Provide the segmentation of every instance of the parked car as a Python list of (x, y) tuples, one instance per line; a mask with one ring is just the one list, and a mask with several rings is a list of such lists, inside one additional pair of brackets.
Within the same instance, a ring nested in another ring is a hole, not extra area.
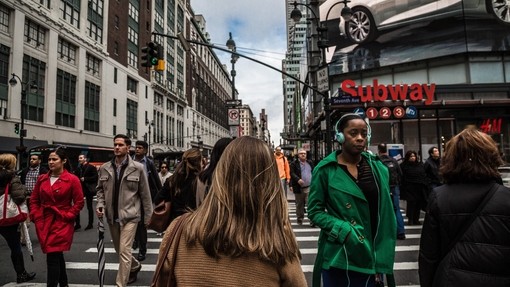
[[(370, 42), (376, 39), (381, 31), (402, 26), (432, 21), (449, 17), (491, 17), (497, 19), (498, 22), (510, 26), (510, 1), (506, 0), (413, 0), (406, 1), (386, 0), (352, 0), (348, 5), (352, 11), (352, 18), (349, 22), (345, 22), (339, 15), (341, 8), (337, 8), (331, 18), (335, 15), (340, 18), (340, 30), (353, 44), (362, 44)], [(328, 0), (320, 6), (322, 21), (329, 21), (326, 17), (339, 0)]]
[(498, 170), (500, 171), (503, 183), (503, 185), (510, 188), (510, 166), (502, 166), (504, 167), (499, 167)]

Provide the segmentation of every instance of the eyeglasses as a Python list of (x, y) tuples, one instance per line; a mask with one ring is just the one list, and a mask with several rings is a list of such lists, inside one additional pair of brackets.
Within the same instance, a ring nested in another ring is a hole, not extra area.
[(160, 167), (163, 169), (163, 168), (166, 169), (168, 168), (165, 166)]
[(306, 155), (306, 153), (297, 153), (300, 155)]

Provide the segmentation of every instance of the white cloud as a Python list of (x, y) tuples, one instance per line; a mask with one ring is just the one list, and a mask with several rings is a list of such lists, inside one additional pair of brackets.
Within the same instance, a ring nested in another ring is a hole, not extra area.
[[(191, 6), (195, 13), (203, 15), (206, 21), (206, 29), (211, 38), (211, 43), (224, 47), (231, 31), (239, 53), (254, 58), (269, 65), (281, 70), (281, 61), (285, 56), (286, 46), (285, 1), (265, 0), (252, 1), (232, 0), (191, 0)], [(264, 66), (244, 58), (240, 58), (235, 65), (236, 74), (235, 83), (240, 98), (244, 104), (249, 104), (254, 114), (258, 119), (261, 109), (265, 109), (268, 116), (268, 127), (271, 133), (271, 138), (277, 146), (280, 140), (280, 133), (283, 128), (283, 87), (281, 74)], [(216, 50), (219, 57), (230, 71), (231, 67), (229, 54)]]

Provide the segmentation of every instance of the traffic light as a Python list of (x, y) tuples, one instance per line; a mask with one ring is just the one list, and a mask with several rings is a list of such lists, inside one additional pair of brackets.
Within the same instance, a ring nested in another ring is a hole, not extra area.
[(158, 59), (159, 51), (160, 47), (156, 44), (153, 42), (149, 42), (145, 48), (144, 46), (141, 50), (142, 54), (141, 59), (141, 65), (144, 67), (150, 67), (154, 66), (158, 64)]
[(165, 70), (165, 66), (164, 53), (163, 48), (164, 47), (160, 46), (158, 48), (158, 60), (156, 65), (155, 68), (156, 71), (160, 71), (160, 72)]
[(15, 134), (19, 134), (20, 132), (19, 123), (15, 123), (15, 125), (14, 130)]

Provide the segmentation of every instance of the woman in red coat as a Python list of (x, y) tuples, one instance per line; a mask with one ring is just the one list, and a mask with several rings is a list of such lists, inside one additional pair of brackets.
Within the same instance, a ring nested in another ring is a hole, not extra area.
[(30, 201), (31, 211), (30, 213), (31, 219), (35, 224), (37, 234), (43, 253), (47, 254), (47, 286), (68, 286), (68, 282), (63, 251), (70, 250), (74, 233), (74, 224), (76, 216), (84, 206), (84, 198), (80, 181), (76, 176), (69, 172), (69, 160), (63, 148), (58, 148), (48, 156), (49, 173), (40, 176), (33, 190)]

